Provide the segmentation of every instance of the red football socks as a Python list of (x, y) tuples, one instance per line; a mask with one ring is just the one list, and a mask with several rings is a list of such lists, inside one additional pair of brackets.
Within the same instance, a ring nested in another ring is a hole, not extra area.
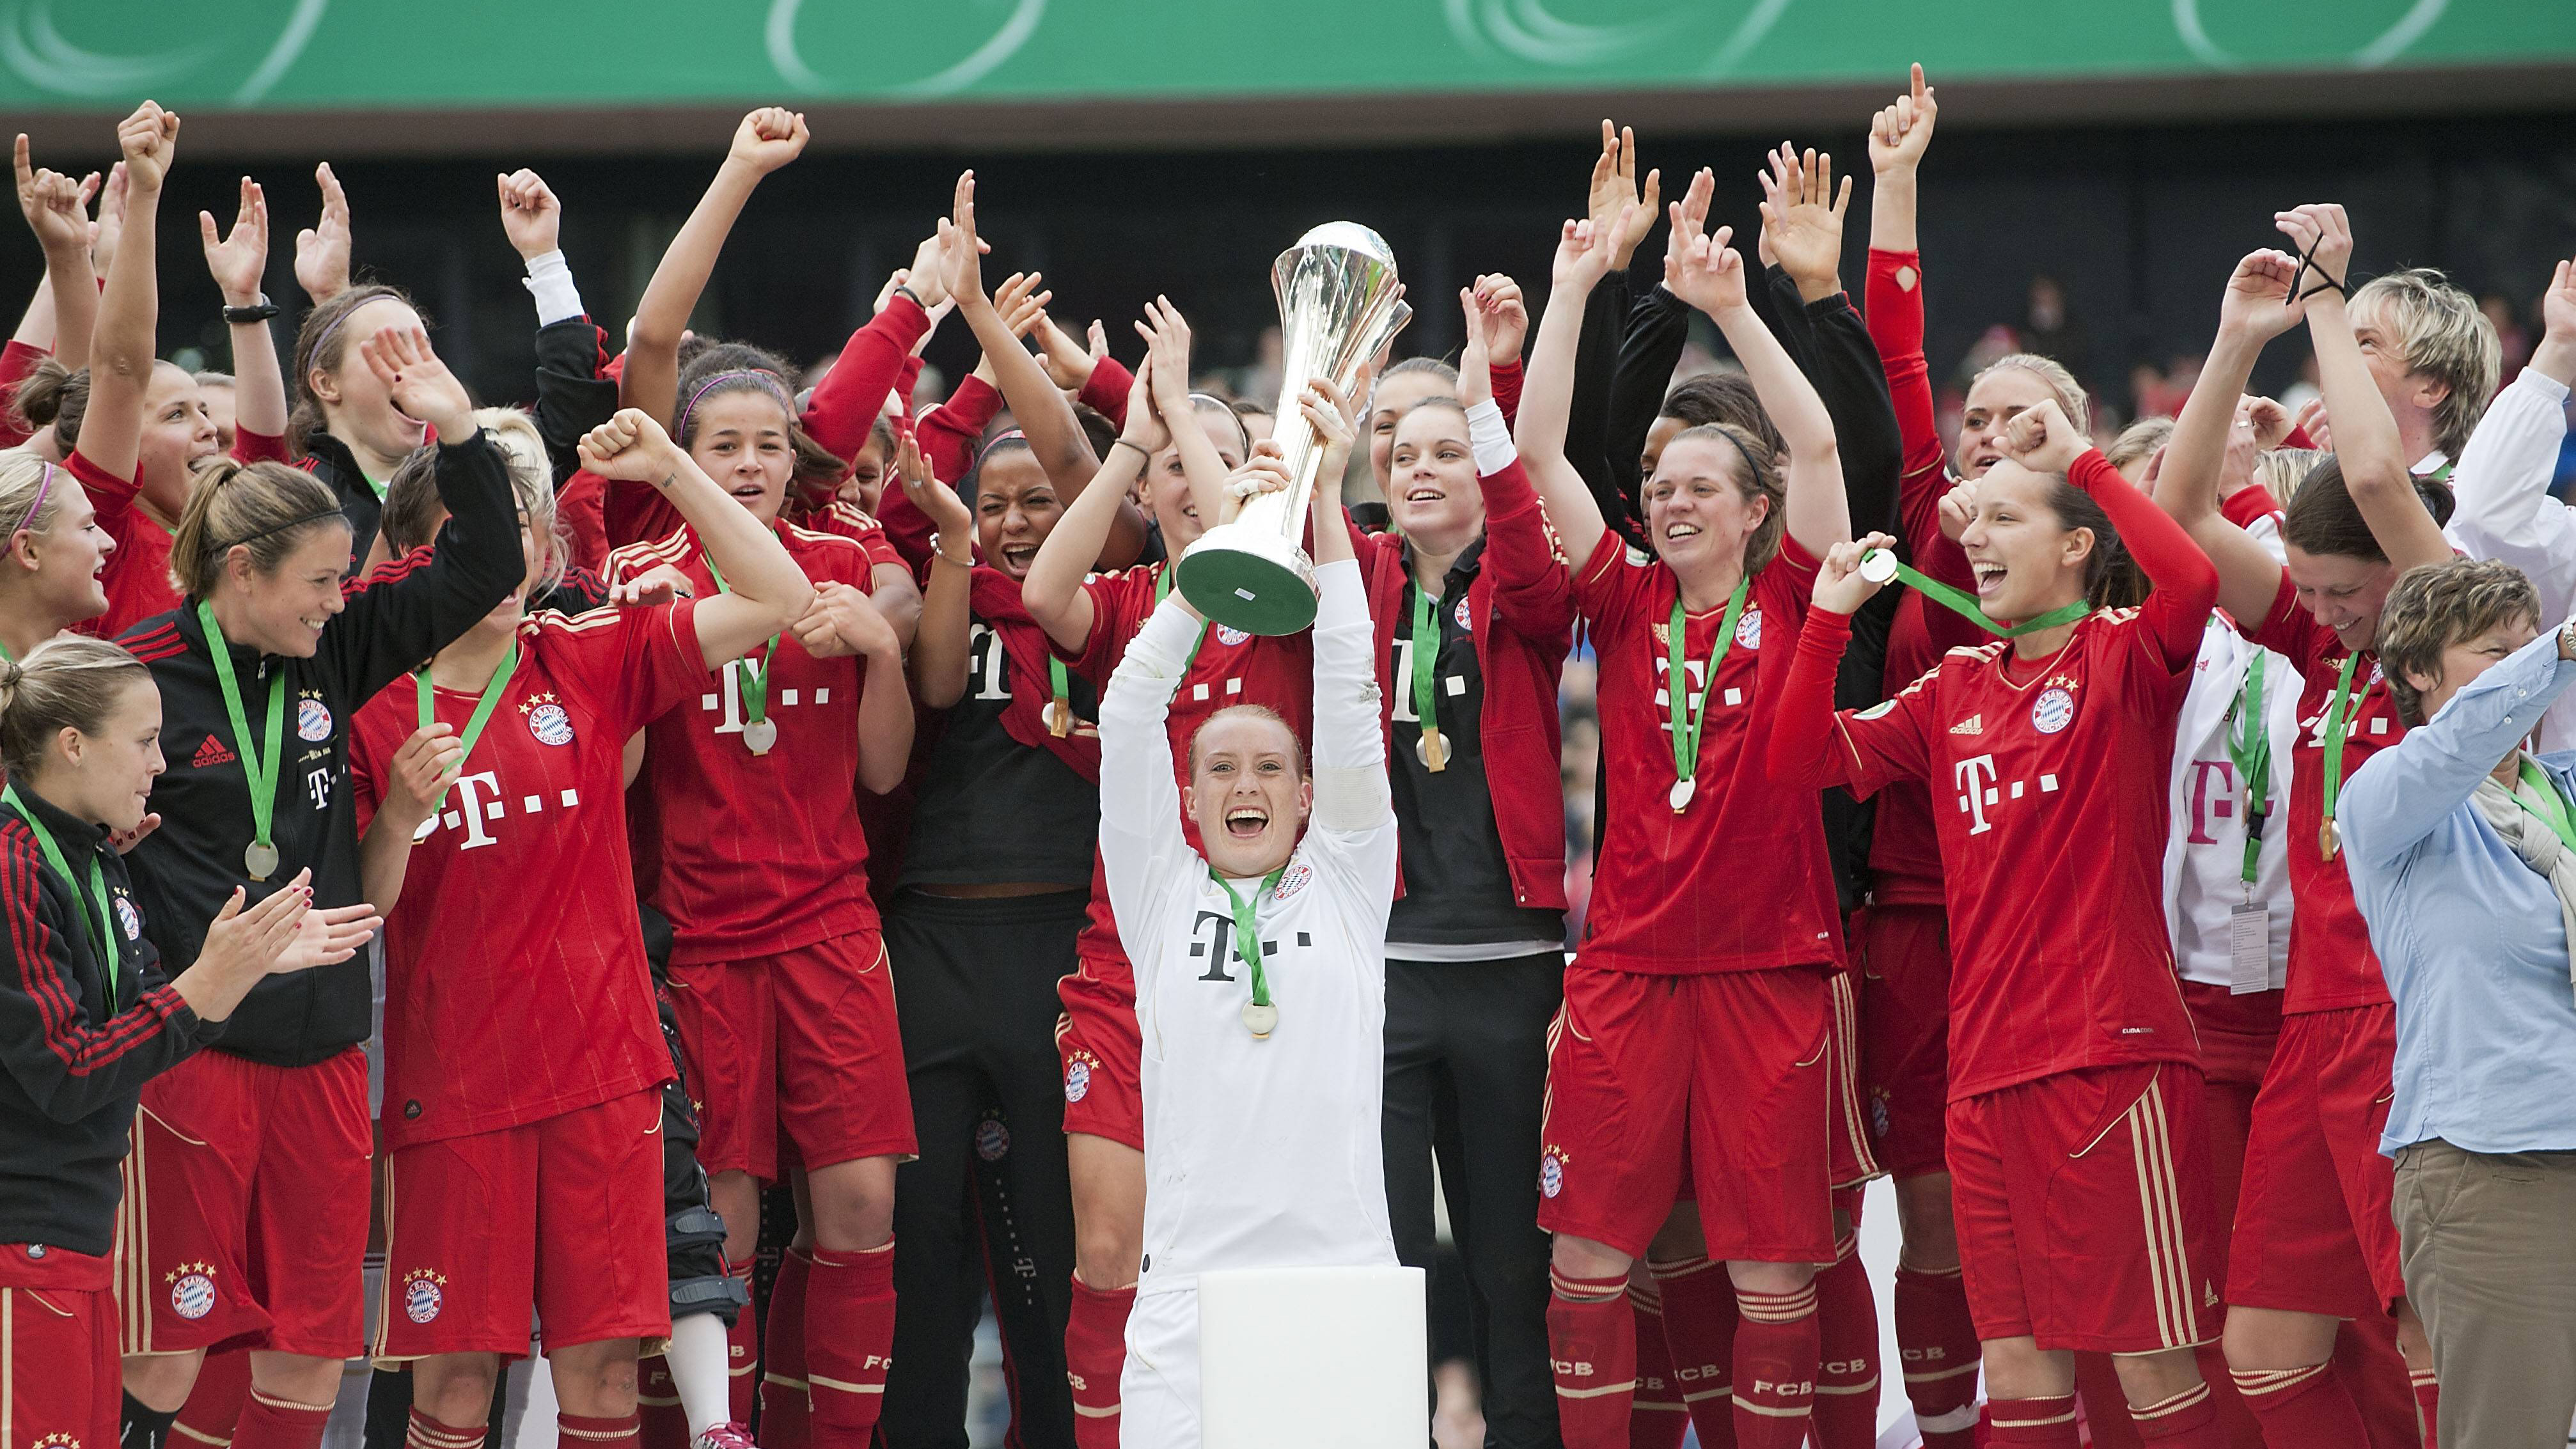
[(1665, 1332), (1673, 1375), (1703, 1449), (1734, 1449), (1735, 1415), (1732, 1401), (1739, 1316), (1734, 1289), (1722, 1264), (1700, 1258), (1649, 1264), (1663, 1303)]
[(2071, 1391), (2065, 1395), (2039, 1398), (1990, 1400), (1987, 1410), (1990, 1434), (1986, 1442), (1995, 1449), (2004, 1449), (2008, 1446), (2036, 1446), (2040, 1449), (2079, 1449), (2074, 1396)]
[(805, 1351), (811, 1404), (808, 1441), (817, 1449), (865, 1449), (880, 1415), (893, 1338), (896, 1304), (892, 1280), (892, 1241), (872, 1250), (834, 1255), (814, 1250), (808, 1274)]
[(1874, 1449), (1877, 1438), (1879, 1319), (1865, 1263), (1857, 1255), (1855, 1242), (1846, 1241), (1837, 1262), (1816, 1277), (1820, 1361), (1815, 1386), (1813, 1438), (1818, 1449)]
[(2231, 1370), (2232, 1383), (2261, 1426), (2266, 1449), (2307, 1449), (2311, 1446), (2366, 1445), (2368, 1440), (2362, 1419), (2330, 1360), (2300, 1368), (2274, 1371)]
[(1580, 1279), (1552, 1270), (1548, 1330), (1562, 1441), (1568, 1449), (1627, 1449), (1637, 1356), (1634, 1318), (1626, 1300), (1627, 1275), (1598, 1279)]
[(2439, 1388), (2435, 1374), (2431, 1369), (2410, 1370), (2410, 1382), (2418, 1409), (2423, 1449), (2438, 1449), (2438, 1412)]
[(194, 1443), (220, 1449), (228, 1449), (250, 1389), (251, 1374), (248, 1348), (237, 1348), (208, 1352), (187, 1398), (170, 1427), (172, 1433)]
[(468, 1428), (449, 1425), (433, 1418), (416, 1407), (409, 1410), (405, 1441), (406, 1449), (482, 1449), (487, 1435), (487, 1424), (478, 1423)]
[[(808, 1449), (810, 1402), (805, 1345), (808, 1286), (812, 1260), (805, 1251), (790, 1247), (782, 1255), (770, 1295), (768, 1320), (764, 1327), (766, 1354), (758, 1359), (756, 1375), (748, 1361), (735, 1364), (737, 1386), (757, 1379), (761, 1412), (759, 1436), (763, 1449)], [(738, 1342), (753, 1315), (746, 1309), (734, 1332)], [(734, 1394), (736, 1423), (752, 1422), (741, 1414), (741, 1393)]]
[(238, 1421), (233, 1441), (239, 1449), (318, 1449), (331, 1411), (329, 1403), (317, 1406), (299, 1404), (265, 1395), (253, 1387)]
[(1124, 1330), (1136, 1297), (1135, 1285), (1109, 1291), (1090, 1287), (1077, 1274), (1072, 1280), (1072, 1296), (1065, 1337), (1065, 1359), (1075, 1413), (1074, 1434), (1076, 1449), (1120, 1449), (1120, 1382), (1125, 1355)]
[[(755, 1313), (747, 1309), (737, 1317), (728, 1334), (728, 1385), (729, 1413), (735, 1423), (750, 1423), (762, 1363), (761, 1326)], [(747, 1291), (752, 1287), (752, 1264), (746, 1262), (730, 1266), (732, 1275), (742, 1281)], [(775, 1312), (776, 1297), (773, 1293), (772, 1305)], [(782, 1265), (781, 1280), (786, 1276)]]
[(1631, 1409), (1629, 1449), (1680, 1449), (1691, 1423), (1676, 1380), (1673, 1376), (1660, 1299), (1631, 1282), (1629, 1300), (1635, 1328), (1637, 1374)]
[(1820, 1356), (1817, 1285), (1812, 1281), (1793, 1293), (1771, 1294), (1737, 1290), (1736, 1297), (1742, 1321), (1736, 1333), (1733, 1360), (1735, 1436), (1739, 1449), (1801, 1449), (1810, 1426)]
[(2155, 1404), (2130, 1408), (2129, 1415), (2144, 1443), (2179, 1449), (2228, 1449), (2207, 1384), (2202, 1383)]
[[(659, 1354), (641, 1358), (638, 1363), (637, 1409), (640, 1423), (639, 1440), (644, 1449), (686, 1449), (690, 1442), (687, 1419), (665, 1357)], [(414, 1411), (414, 1431), (424, 1421)], [(416, 1443), (410, 1449), (438, 1449)]]
[(1976, 1395), (1981, 1358), (1979, 1341), (1967, 1304), (1960, 1268), (1928, 1273), (1900, 1265), (1894, 1275), (1892, 1313), (1903, 1366), (1904, 1387), (1923, 1438), (1923, 1449), (1973, 1449), (1976, 1424)]
[(558, 1435), (560, 1449), (639, 1449), (640, 1420), (633, 1414), (612, 1418), (583, 1417), (558, 1412)]

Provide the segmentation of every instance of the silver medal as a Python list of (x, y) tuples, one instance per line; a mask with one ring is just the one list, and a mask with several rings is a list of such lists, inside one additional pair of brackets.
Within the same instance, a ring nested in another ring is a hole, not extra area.
[(1241, 1017), (1245, 1025), (1256, 1039), (1265, 1039), (1277, 1028), (1279, 1013), (1275, 1005), (1248, 1003), (1242, 1008)]
[(1425, 727), (1417, 739), (1416, 750), (1418, 760), (1429, 772), (1445, 771), (1450, 753), (1444, 734), (1435, 727)]
[(1679, 814), (1684, 812), (1695, 794), (1695, 779), (1680, 779), (1675, 782), (1667, 796), (1673, 813)]
[(742, 731), (745, 744), (756, 757), (766, 755), (777, 743), (778, 729), (774, 721), (763, 718), (746, 722)]
[(1883, 585), (1896, 578), (1898, 563), (1894, 555), (1885, 549), (1873, 549), (1862, 556), (1858, 571), (1863, 579), (1874, 584)]
[(246, 849), (244, 855), (245, 866), (249, 876), (253, 881), (266, 882), (278, 868), (280, 863), (279, 853), (274, 845), (263, 841), (254, 841)]

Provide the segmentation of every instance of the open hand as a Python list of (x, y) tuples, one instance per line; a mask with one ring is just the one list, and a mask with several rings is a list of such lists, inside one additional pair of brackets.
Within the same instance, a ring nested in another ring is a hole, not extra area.
[(327, 161), (316, 167), (315, 177), (322, 194), (322, 210), (315, 227), (298, 231), (293, 271), (299, 284), (317, 306), (349, 287), (353, 236), (348, 199)]
[(1640, 187), (1636, 173), (1636, 145), (1632, 128), (1615, 128), (1606, 117), (1602, 123), (1603, 149), (1594, 166), (1589, 187), (1588, 218), (1598, 228), (1607, 227), (1620, 216), (1622, 203), (1629, 205), (1625, 221), (1613, 230), (1612, 267), (1624, 269), (1656, 218), (1660, 202), (1660, 171), (1650, 168)]
[(211, 212), (199, 212), (201, 243), (210, 272), (228, 306), (252, 306), (258, 301), (268, 253), (269, 221), (262, 188), (247, 176), (241, 179), (239, 208), (230, 233), (219, 240), (216, 221)]
[(433, 350), (423, 330), (415, 326), (389, 326), (360, 341), (360, 352), (373, 373), (387, 386), (392, 403), (406, 416), (430, 424), (444, 443), (462, 443), (476, 432), (469, 394)]
[(1779, 266), (1800, 286), (1802, 296), (1816, 301), (1840, 289), (1838, 273), (1845, 211), (1852, 192), (1852, 178), (1844, 176), (1838, 196), (1834, 193), (1831, 156), (1811, 149), (1801, 155), (1786, 141), (1769, 156), (1770, 170), (1758, 175), (1765, 197), (1759, 208), (1764, 225), (1762, 240)]

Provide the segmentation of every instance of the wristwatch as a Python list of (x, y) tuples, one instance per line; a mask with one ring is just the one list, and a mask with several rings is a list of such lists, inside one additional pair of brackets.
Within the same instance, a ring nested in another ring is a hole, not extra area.
[(223, 320), (229, 325), (243, 325), (264, 322), (279, 315), (280, 309), (262, 292), (254, 304), (240, 307), (226, 306), (221, 309)]

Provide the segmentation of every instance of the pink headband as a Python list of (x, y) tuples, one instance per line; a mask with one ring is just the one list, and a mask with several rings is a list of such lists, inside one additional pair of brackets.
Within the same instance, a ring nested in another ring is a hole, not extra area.
[(979, 468), (984, 460), (994, 451), (1004, 444), (1015, 442), (1025, 444), (1027, 440), (1024, 431), (1014, 428), (998, 434), (986, 441), (977, 453), (972, 466)]
[(748, 378), (756, 381), (780, 401), (793, 419), (798, 411), (782, 384), (773, 374), (761, 369), (736, 369), (715, 374), (700, 386), (677, 415), (671, 435), (676, 439), (685, 437), (688, 421), (698, 402), (711, 390), (728, 381)]
[(39, 488), (25, 515), (11, 531), (9, 536), (13, 537), (17, 532), (28, 530), (47, 499), (55, 467), (49, 462), (43, 464)]

